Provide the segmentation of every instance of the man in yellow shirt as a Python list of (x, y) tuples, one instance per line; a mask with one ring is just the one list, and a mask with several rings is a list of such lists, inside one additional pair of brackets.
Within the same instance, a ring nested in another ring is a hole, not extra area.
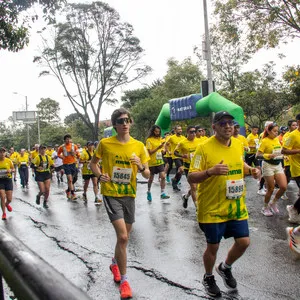
[(241, 144), (239, 140), (232, 137), (234, 124), (232, 115), (225, 111), (222, 111), (215, 114), (212, 127), (215, 133), (208, 141), (199, 145), (192, 160), (189, 173), (188, 179), (190, 183), (198, 184), (198, 189), (197, 210), (199, 226), (205, 234), (207, 243), (207, 247), (203, 256), (205, 270), (206, 272), (202, 282), (207, 292), (211, 296), (220, 296), (220, 290), (215, 281), (213, 273), (213, 268), (215, 264), (220, 242), (223, 236), (225, 238), (233, 237), (235, 241), (228, 253), (225, 262), (221, 263), (216, 268), (217, 273), (222, 277), (226, 287), (232, 290), (236, 290), (237, 283), (231, 272), (231, 265), (240, 257), (241, 257), (249, 245), (248, 213), (245, 201), (246, 191), (244, 181), (244, 174), (251, 174), (256, 179), (259, 175), (259, 169), (248, 166), (243, 159), (243, 152)]
[(151, 187), (153, 182), (154, 176), (155, 174), (159, 174), (161, 191), (161, 199), (166, 199), (170, 198), (165, 191), (166, 181), (165, 183), (166, 177), (164, 167), (163, 155), (162, 150), (165, 144), (164, 140), (161, 136), (161, 128), (157, 125), (153, 125), (150, 130), (148, 136), (146, 140), (146, 147), (150, 156), (150, 159), (148, 163), (150, 171), (150, 176), (148, 180), (148, 184), (147, 199), (148, 201), (152, 201)]
[(15, 151), (13, 147), (11, 147), (9, 153), (9, 157), (13, 163), (14, 167), (14, 171), (13, 180), (16, 181), (17, 181), (16, 176), (17, 169), (18, 167), (17, 165), (17, 161), (19, 154), (17, 151)]
[(241, 142), (243, 147), (243, 151), (246, 152), (249, 150), (249, 145), (247, 140), (244, 136), (239, 134), (240, 132), (240, 126), (238, 122), (234, 121), (234, 128), (233, 137), (239, 139)]
[(251, 166), (254, 164), (254, 166), (259, 166), (259, 164), (256, 158), (256, 154), (258, 147), (259, 143), (258, 126), (254, 125), (251, 128), (251, 133), (247, 136), (247, 140), (249, 149), (245, 157), (245, 160), (248, 165)]
[[(284, 141), (282, 151), (283, 155), (289, 155), (290, 161), (290, 167), (291, 175), (294, 179), (300, 191), (300, 113), (296, 117), (296, 119), (298, 128), (290, 133), (289, 137)], [(300, 196), (293, 205), (288, 205), (287, 210), (289, 214), (289, 221), (291, 222), (300, 224)]]
[[(101, 181), (101, 191), (103, 195), (103, 201), (111, 222), (114, 227), (117, 238), (115, 249), (115, 255), (110, 266), (115, 282), (121, 282), (119, 289), (122, 299), (132, 298), (132, 293), (131, 288), (128, 282), (126, 273), (127, 265), (127, 246), (132, 226), (135, 220), (135, 202), (137, 182), (136, 180), (138, 170), (143, 177), (148, 179), (150, 175), (148, 166), (149, 154), (143, 143), (132, 138), (129, 133), (132, 120), (129, 111), (123, 108), (119, 108), (114, 111), (111, 117), (112, 124), (118, 135), (102, 139), (99, 143), (90, 164), (91, 169), (95, 175)], [(102, 158), (102, 169), (99, 168), (99, 162)]]

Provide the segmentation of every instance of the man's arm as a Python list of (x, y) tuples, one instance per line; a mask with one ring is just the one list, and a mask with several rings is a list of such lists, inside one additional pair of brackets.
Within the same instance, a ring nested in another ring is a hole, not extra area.
[(300, 149), (290, 149), (290, 150), (286, 148), (283, 147), (281, 153), (285, 155), (291, 155), (298, 154), (300, 153)]

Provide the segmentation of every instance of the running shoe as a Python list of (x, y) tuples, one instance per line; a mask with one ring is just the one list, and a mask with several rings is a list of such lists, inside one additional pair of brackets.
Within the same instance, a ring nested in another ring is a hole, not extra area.
[(38, 194), (37, 196), (36, 194), (36, 204), (39, 205), (40, 205), (40, 197), (42, 197)]
[(102, 201), (101, 197), (97, 195), (95, 198), (94, 204), (96, 205), (100, 205), (102, 202)]
[(9, 212), (12, 212), (12, 208), (10, 204), (6, 204), (6, 207)]
[(27, 183), (26, 185), (26, 189), (29, 189), (29, 185)]
[(181, 191), (178, 187), (177, 183), (176, 182), (175, 178), (173, 178), (172, 181), (172, 186), (174, 191)]
[(86, 193), (83, 193), (82, 196), (83, 201), (87, 202), (85, 201), (87, 201), (87, 197)]
[(116, 283), (120, 283), (121, 279), (121, 275), (117, 264), (111, 264), (110, 267), (110, 269), (112, 273), (114, 278), (113, 278)]
[(6, 213), (3, 213), (2, 216), (2, 220), (6, 220)]
[(288, 243), (291, 250), (297, 252), (295, 253), (300, 254), (300, 236), (295, 235), (294, 232), (294, 228), (292, 227), (287, 227), (286, 230)]
[(228, 289), (232, 290), (236, 290), (237, 286), (237, 284), (236, 280), (233, 276), (231, 272), (231, 268), (224, 268), (223, 269), (222, 264), (221, 262), (217, 268), (216, 266), (216, 270), (218, 274), (222, 277), (224, 284)]
[(277, 206), (277, 203), (270, 202), (268, 206), (269, 206), (269, 208), (275, 216), (276, 213), (277, 214), (279, 214), (279, 210)]
[(186, 209), (188, 205), (188, 196), (184, 194), (182, 196), (183, 203), (183, 207)]
[(66, 196), (69, 201), (71, 198), (71, 194), (68, 190), (64, 191), (66, 192)]
[(293, 205), (287, 205), (286, 208), (288, 212), (289, 217), (288, 221), (291, 223), (293, 223), (300, 224), (300, 216), (297, 211), (294, 207)]
[(281, 197), (282, 200), (288, 200), (288, 195), (287, 197), (286, 191)]
[(44, 200), (43, 205), (43, 207), (46, 209), (50, 208), (49, 207), (46, 200), (45, 202)]
[(265, 196), (266, 195), (266, 191), (263, 187), (263, 189), (258, 190), (257, 194), (262, 195), (260, 196)]
[(215, 297), (220, 296), (221, 296), (221, 292), (219, 288), (216, 283), (214, 276), (215, 275), (208, 276), (204, 275), (202, 282), (203, 285), (208, 295)]
[(273, 216), (273, 214), (271, 210), (270, 211), (269, 207), (263, 207), (261, 211), (262, 214), (267, 217)]
[(76, 199), (77, 201), (77, 197), (75, 193), (73, 194), (71, 194), (71, 200), (75, 201)]
[(166, 176), (166, 182), (169, 183), (170, 183), (170, 177), (168, 176)]
[(152, 197), (151, 192), (147, 191), (147, 199), (150, 203), (152, 201)]
[(14, 182), (18, 181), (16, 180), (18, 179), (14, 178)]
[(168, 199), (171, 197), (165, 193), (162, 193), (160, 197), (162, 198), (160, 199)]
[(121, 284), (119, 288), (120, 294), (121, 299), (128, 299), (132, 298), (132, 291), (130, 286), (128, 282), (129, 281), (125, 281), (122, 283)]

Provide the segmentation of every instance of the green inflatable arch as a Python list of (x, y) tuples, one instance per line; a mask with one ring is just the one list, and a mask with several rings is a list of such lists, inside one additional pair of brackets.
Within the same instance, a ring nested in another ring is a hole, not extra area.
[[(208, 116), (212, 113), (215, 113), (219, 111), (226, 111), (230, 113), (239, 124), (241, 129), (239, 133), (245, 135), (245, 130), (244, 113), (242, 108), (236, 104), (228, 100), (216, 92), (213, 92), (207, 96), (198, 100), (195, 105), (195, 109), (199, 117), (204, 117)], [(170, 103), (165, 103), (162, 108), (158, 117), (155, 124), (161, 127), (162, 133), (166, 132), (170, 130), (171, 121), (170, 110)]]

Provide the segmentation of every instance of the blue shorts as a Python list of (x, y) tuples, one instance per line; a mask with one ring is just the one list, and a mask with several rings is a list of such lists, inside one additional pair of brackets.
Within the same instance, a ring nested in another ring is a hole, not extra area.
[(63, 167), (64, 170), (66, 175), (71, 175), (73, 176), (77, 174), (77, 170), (76, 165), (75, 163), (71, 164), (64, 164)]
[(226, 239), (232, 237), (236, 239), (239, 238), (245, 237), (249, 237), (249, 232), (248, 221), (246, 220), (233, 220), (229, 221), (220, 223), (199, 223), (199, 225), (201, 229), (205, 234), (207, 243), (214, 244), (219, 244), (223, 236)]

